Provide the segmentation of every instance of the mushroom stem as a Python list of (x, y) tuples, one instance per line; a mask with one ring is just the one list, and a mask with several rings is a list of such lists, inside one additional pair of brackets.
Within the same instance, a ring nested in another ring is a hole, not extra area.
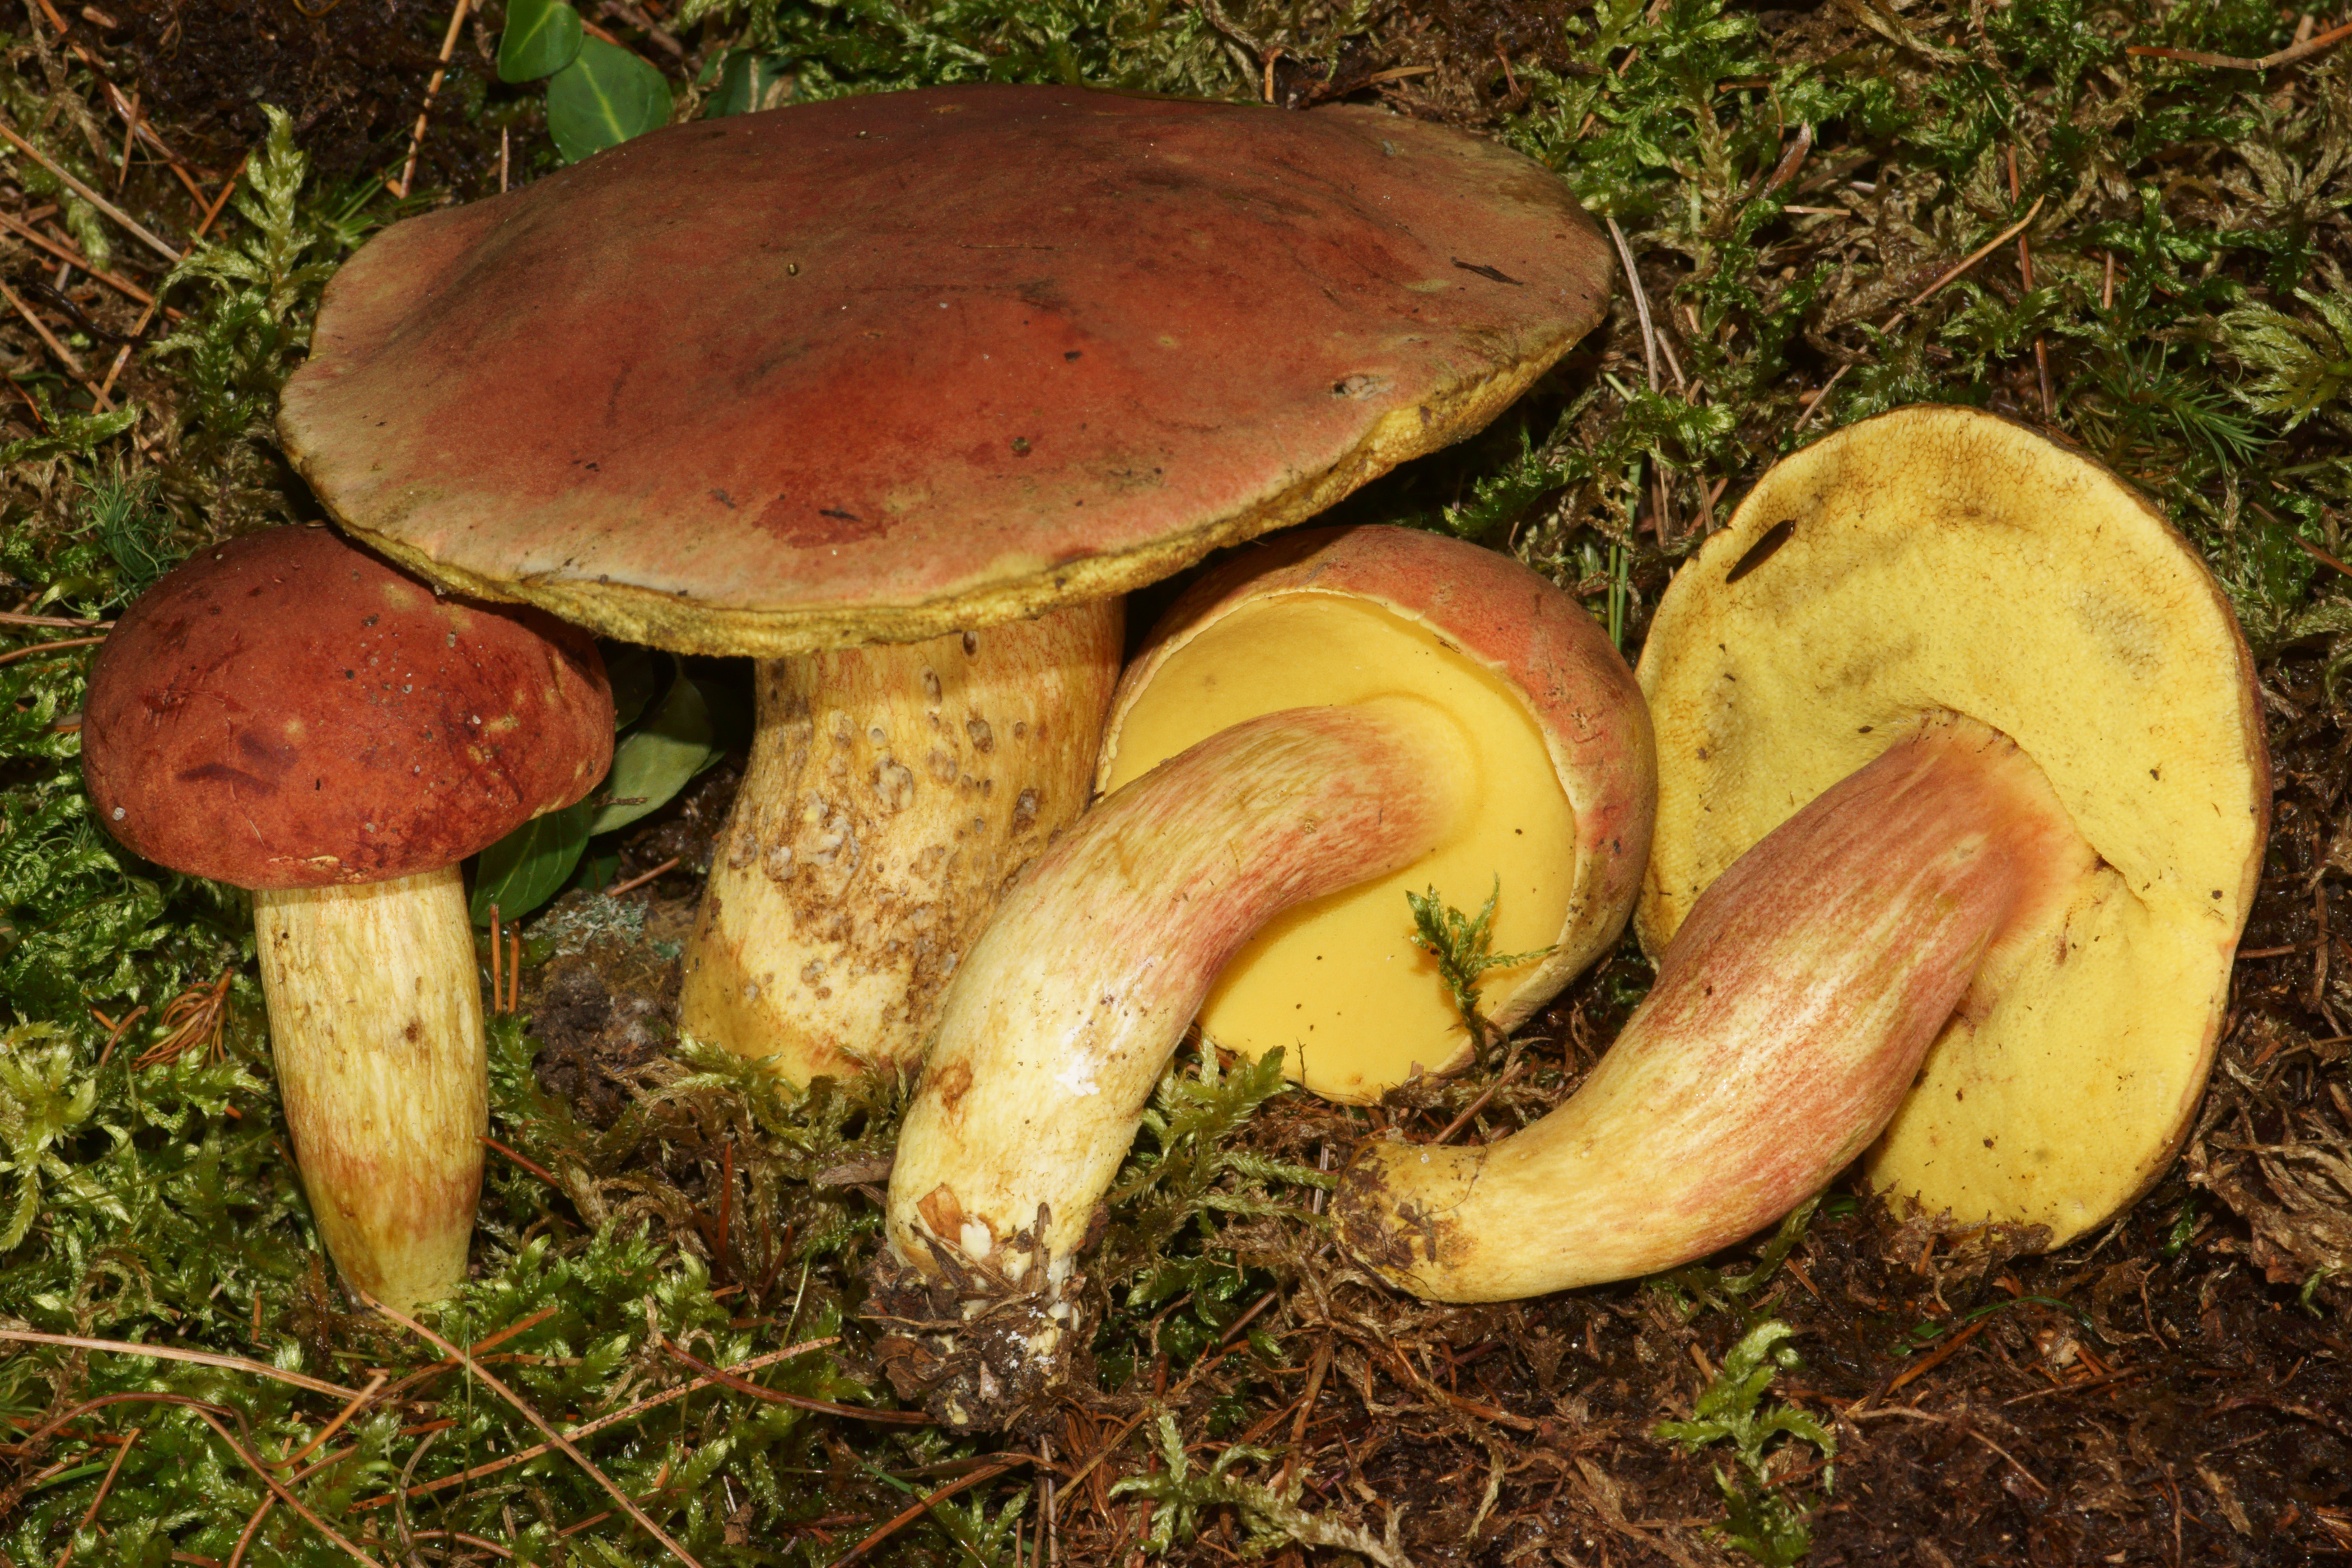
[(281, 1098), (313, 1215), (331, 1255), (345, 1277), (367, 1294), (404, 1310), (448, 1295), (466, 1279), (467, 1244), (481, 1180), (483, 1134), (487, 1130), (487, 1058), (478, 973), (459, 868), (453, 866), (382, 882), (253, 892), (259, 961)]
[(1106, 798), (1036, 862), (1008, 896), (949, 994), (919, 1090), (903, 1125), (890, 1187), (888, 1237), (899, 1258), (932, 1274), (942, 1254), (978, 1263), (1014, 1284), (1062, 1281), (1134, 1132), (1154, 1085), (1224, 961), (1267, 921), (1297, 905), (1404, 866), (1454, 831), (1475, 765), (1465, 736), (1433, 703), (1388, 697), (1354, 706), (1280, 710), (1219, 731)]
[(680, 1005), (683, 1032), (772, 1062), (792, 1082), (918, 1062), (943, 989), (1011, 877), (1084, 805), (1120, 654), (1120, 604), (1108, 600), (975, 633), (761, 662), (757, 668), (758, 726), (751, 763), (718, 847), (686, 963)]
[(1509, 1300), (1653, 1272), (1699, 1258), (1768, 1224), (1821, 1188), (1876, 1136), (1910, 1089), (1925, 1051), (1953, 1015), (1974, 1016), (2011, 966), (2034, 959), (2015, 938), (2070, 891), (2094, 860), (2037, 767), (2006, 738), (1970, 720), (1945, 718), (1844, 779), (1759, 843), (1708, 889), (1662, 958), (1656, 985), (1576, 1095), (1530, 1128), (1480, 1148), (1369, 1144), (1346, 1170), (1334, 1207), (1345, 1246), (1391, 1282), (1427, 1299), (1458, 1303)]

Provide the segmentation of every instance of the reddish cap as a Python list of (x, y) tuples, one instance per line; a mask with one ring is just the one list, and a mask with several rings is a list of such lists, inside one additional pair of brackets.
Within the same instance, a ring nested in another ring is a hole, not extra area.
[(82, 727), (84, 775), (100, 821), (123, 844), (155, 863), (252, 889), (383, 881), (458, 862), (537, 815), (577, 802), (603, 776), (611, 758), (614, 710), (605, 674), (590, 637), (535, 612), (446, 598), (325, 530), (284, 528), (207, 549), (167, 575), (122, 616), (95, 660)]
[(938, 635), (1141, 586), (1225, 544), (1308, 517), (1392, 466), (1478, 430), (1604, 315), (1612, 269), (1606, 246), (1555, 174), (1496, 143), (1360, 107), (1300, 112), (1058, 88), (984, 86), (847, 98), (656, 131), (509, 195), (395, 224), (349, 261), (330, 286), (308, 363), (285, 387), (279, 429), (289, 455), (343, 526), (459, 591), (525, 599), (600, 630), (677, 649), (768, 656)]

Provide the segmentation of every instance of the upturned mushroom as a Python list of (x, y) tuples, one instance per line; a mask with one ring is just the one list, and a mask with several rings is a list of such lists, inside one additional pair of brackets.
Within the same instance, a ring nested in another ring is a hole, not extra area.
[(596, 784), (611, 760), (614, 708), (592, 639), (537, 612), (448, 599), (321, 529), (284, 529), (246, 537), (202, 552), (167, 575), (124, 614), (95, 660), (82, 726), (84, 773), (97, 818), (123, 844), (152, 862), (251, 890), (273, 1059), (294, 1148), (320, 1233), (346, 1279), (403, 1310), (445, 1295), (462, 1280), (480, 1178), (488, 1091), (480, 982), (458, 863), (534, 816), (572, 804)]
[(1640, 667), (1660, 746), (1660, 815), (1636, 929), (1661, 963), (1655, 990), (1577, 1094), (1532, 1128), (1479, 1149), (1369, 1145), (1345, 1173), (1334, 1210), (1348, 1247), (1394, 1284), (1437, 1300), (1500, 1300), (1687, 1262), (1780, 1216), (1870, 1145), (1864, 1180), (1900, 1205), (1957, 1226), (2032, 1226), (2054, 1247), (2116, 1215), (2157, 1178), (2187, 1130), (2208, 1069), (2266, 833), (2269, 781), (2252, 663), (2226, 599), (2193, 552), (2143, 499), (2098, 466), (2007, 421), (1972, 410), (1916, 406), (1853, 426), (1778, 464), (1681, 571), (1662, 601)]
[(286, 388), (279, 428), (297, 465), (342, 527), (459, 591), (527, 600), (602, 631), (675, 649), (757, 657), (761, 730), (688, 956), (682, 1027), (805, 1077), (917, 1057), (947, 984), (1010, 875), (1081, 807), (1121, 643), (1116, 598), (1234, 542), (1305, 519), (1392, 466), (1478, 430), (1601, 318), (1612, 273), (1605, 246), (1554, 175), (1500, 146), (1356, 107), (1298, 113), (1052, 88), (974, 87), (848, 98), (656, 132), (502, 197), (396, 224), (357, 254), (329, 288), (310, 361)]
[(1196, 1014), (1213, 1037), (1252, 1053), (1281, 1047), (1314, 1085), (1356, 1099), (1463, 1059), (1468, 1043), (1430, 961), (1412, 947), (1403, 889), (1435, 879), (1484, 894), (1498, 880), (1502, 939), (1549, 949), (1497, 986), (1499, 1021), (1525, 1016), (1622, 931), (1650, 837), (1650, 738), (1630, 669), (1575, 601), (1509, 558), (1423, 532), (1368, 528), (1289, 536), (1214, 572), (1179, 603), (1122, 682), (1104, 775), (1116, 785), (1016, 883), (951, 986), (891, 1173), (887, 1252), (877, 1268), (885, 1312), (919, 1321), (969, 1321), (940, 1352), (922, 1351), (936, 1411), (958, 1426), (999, 1425), (1055, 1378), (1077, 1320), (1075, 1261), (1156, 1080)]

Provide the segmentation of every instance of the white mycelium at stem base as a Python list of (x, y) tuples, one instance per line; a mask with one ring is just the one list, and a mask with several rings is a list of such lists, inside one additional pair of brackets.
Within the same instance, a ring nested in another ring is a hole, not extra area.
[(1223, 961), (1269, 918), (1296, 904), (1405, 865), (1454, 831), (1474, 766), (1465, 737), (1442, 711), (1413, 698), (1389, 698), (1351, 708), (1298, 709), (1270, 714), (1213, 736), (1102, 802), (1034, 866), (1005, 900), (950, 993), (917, 1097), (903, 1126), (890, 1186), (889, 1242), (900, 1258), (928, 1273), (941, 1251), (987, 1265), (1014, 1285), (1032, 1284), (1034, 1268), (1058, 1286), (1130, 1141), (1147, 1098)]
[(918, 1063), (945, 989), (1007, 882), (1083, 806), (1120, 655), (1122, 614), (1115, 599), (1021, 622), (914, 643), (761, 661), (758, 667), (758, 737), (729, 822), (715, 847), (709, 884), (686, 958), (680, 1012), (682, 1032), (768, 1061), (791, 1082)]
[(1703, 897), (1662, 959), (1657, 984), (1575, 1096), (1530, 1129), (1480, 1148), (1370, 1144), (1347, 1170), (1333, 1208), (1346, 1247), (1392, 1283), (1431, 1300), (1465, 1302), (1511, 1300), (1655, 1271), (1699, 1258), (1776, 1219), (1822, 1186), (1878, 1134), (1911, 1085), (1923, 1053), (1950, 1018), (1990, 1005), (2013, 953), (2002, 942), (2065, 900), (2095, 862), (2033, 763), (2005, 738), (1969, 720), (1937, 721), (1826, 792), (1739, 859)]
[(454, 866), (380, 883), (254, 892), (258, 960), (271, 1022), (272, 1057), (297, 1159), (323, 1240), (349, 1280), (370, 1296), (404, 1310), (446, 1295), (465, 1279), (467, 1245), (480, 1185), (487, 1111), (485, 1035), (477, 961), (459, 869)]

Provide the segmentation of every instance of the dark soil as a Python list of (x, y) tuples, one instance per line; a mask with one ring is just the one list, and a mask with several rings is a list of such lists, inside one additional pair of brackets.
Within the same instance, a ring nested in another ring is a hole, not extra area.
[[(443, 0), (141, 0), (112, 12), (122, 26), (101, 33), (107, 43), (124, 47), (135, 63), (147, 113), (171, 127), (182, 153), (224, 174), (267, 130), (263, 102), (286, 110), (319, 176), (340, 185), (402, 161), (449, 23), (451, 5)], [(506, 131), (511, 179), (551, 160), (536, 92), (499, 84), (494, 68), (504, 0), (494, 0), (463, 23), (438, 96), (436, 123), (421, 143), (415, 187), (469, 199), (499, 190), (499, 132)]]

